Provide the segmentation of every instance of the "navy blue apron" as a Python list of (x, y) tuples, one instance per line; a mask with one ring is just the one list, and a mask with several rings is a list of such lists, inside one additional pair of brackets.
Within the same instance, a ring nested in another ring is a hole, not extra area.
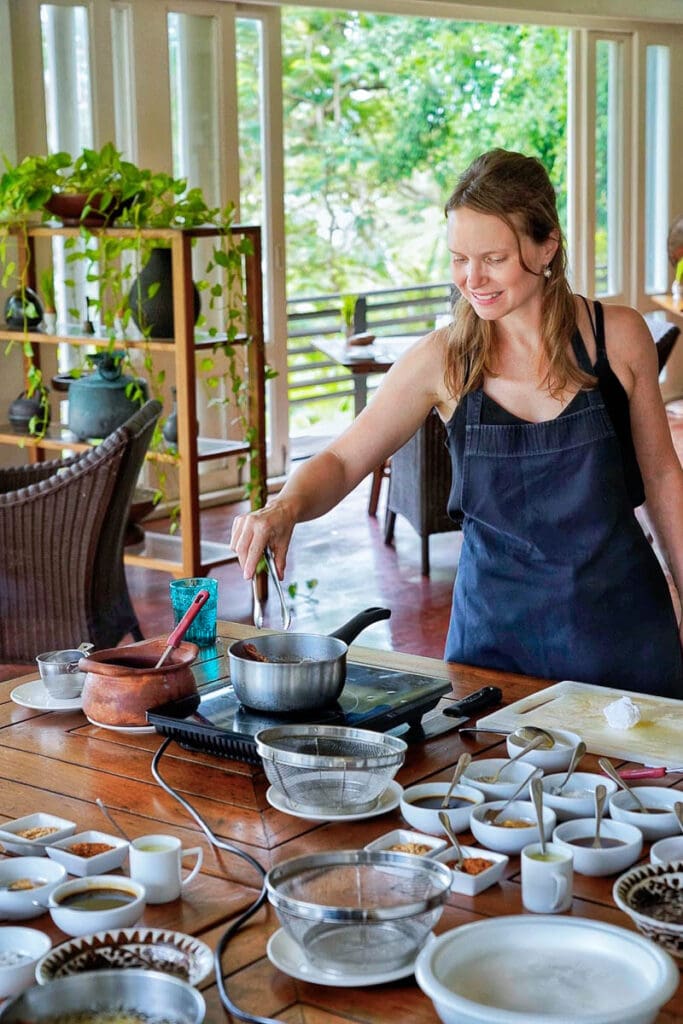
[[(677, 626), (667, 582), (657, 559), (633, 513), (626, 488), (619, 442), (598, 388), (586, 392), (587, 406), (541, 423), (482, 424), (482, 389), (471, 391), (465, 398), (465, 442), (458, 444), (454, 415), (447, 426), (454, 481), (449, 510), (460, 507), (464, 516), (462, 548), (457, 570), (445, 660), (557, 680), (569, 679), (665, 696), (683, 697), (683, 667)], [(591, 367), (581, 342), (582, 352), (575, 346), (581, 365)]]

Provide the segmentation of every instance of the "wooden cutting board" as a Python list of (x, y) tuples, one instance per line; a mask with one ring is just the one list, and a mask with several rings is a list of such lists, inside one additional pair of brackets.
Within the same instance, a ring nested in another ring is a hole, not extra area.
[[(576, 732), (586, 743), (589, 752), (656, 766), (678, 767), (683, 765), (683, 701), (634, 693), (565, 680), (479, 719), (477, 726), (509, 732), (523, 725), (535, 725), (547, 728), (564, 729)], [(605, 705), (624, 696), (629, 696), (641, 711), (641, 721), (631, 729), (617, 730), (609, 726), (603, 712)]]

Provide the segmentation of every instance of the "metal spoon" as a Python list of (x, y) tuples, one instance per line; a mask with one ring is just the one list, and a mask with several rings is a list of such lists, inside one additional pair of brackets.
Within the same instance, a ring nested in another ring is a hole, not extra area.
[(441, 810), (438, 813), (439, 819), (454, 849), (456, 855), (455, 868), (457, 871), (461, 868), (464, 857), (464, 854), (457, 838), (453, 830), (448, 816), (445, 811)]
[(484, 821), (488, 823), (496, 824), (499, 819), (507, 808), (516, 798), (519, 793), (536, 777), (542, 775), (542, 769), (536, 768), (532, 775), (522, 781), (513, 794), (505, 803), (502, 807), (497, 809), (493, 808), (488, 808), (484, 815)]
[(585, 755), (587, 748), (585, 742), (581, 740), (577, 744), (573, 751), (567, 772), (561, 783), (557, 786), (553, 787), (552, 791), (553, 795), (559, 795), (572, 775), (581, 759)]
[(674, 804), (674, 813), (678, 821), (680, 827), (683, 832), (683, 802), (679, 801)]
[(600, 838), (600, 831), (601, 823), (607, 792), (606, 787), (602, 784), (597, 784), (594, 795), (595, 803), (595, 814), (596, 818), (595, 833), (592, 845), (592, 849), (602, 849), (602, 844)]
[(599, 766), (612, 780), (616, 782), (618, 786), (631, 795), (637, 806), (635, 810), (641, 813), (650, 813), (648, 809), (627, 783), (623, 779), (612, 765), (610, 761), (605, 758), (599, 758), (598, 761)]
[(101, 799), (99, 797), (95, 799), (98, 806), (108, 821), (112, 824), (115, 829), (126, 841), (131, 842), (130, 838), (119, 824), (115, 820)]
[(485, 727), (471, 726), (466, 726), (458, 729), (459, 733), (481, 732), (518, 738), (524, 743), (533, 739), (538, 736), (543, 737), (544, 742), (543, 749), (552, 749), (555, 745), (555, 738), (551, 733), (544, 729), (534, 726), (527, 726), (521, 727), (513, 731), (499, 730)]
[(541, 779), (540, 775), (534, 775), (530, 784), (530, 790), (536, 814), (539, 832), (540, 848), (541, 856), (545, 856), (546, 847), (544, 831), (543, 812), (543, 792)]
[(543, 744), (543, 737), (539, 735), (534, 738), (516, 754), (499, 767), (494, 775), (486, 778), (486, 782), (492, 784), (497, 783), (503, 770), (515, 761), (521, 758), (530, 751), (539, 747)]
[(464, 772), (471, 762), (472, 758), (471, 754), (467, 752), (463, 752), (460, 756), (456, 765), (451, 781), (440, 806), (445, 809), (449, 807), (449, 801), (453, 790)]

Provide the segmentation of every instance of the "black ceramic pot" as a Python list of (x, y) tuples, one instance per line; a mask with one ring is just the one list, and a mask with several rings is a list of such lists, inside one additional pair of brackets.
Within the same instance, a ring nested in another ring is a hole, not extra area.
[(39, 297), (35, 291), (28, 287), (17, 289), (8, 296), (4, 309), (5, 322), (8, 329), (21, 331), (34, 329), (40, 324), (43, 318), (43, 308)]
[[(170, 248), (157, 247), (152, 249), (150, 257), (132, 286), (128, 299), (132, 317), (139, 329), (150, 337), (173, 340), (175, 336), (173, 310), (173, 284), (171, 254)], [(194, 323), (199, 316), (201, 304), (198, 289), (193, 284)]]
[(28, 398), (26, 391), (21, 393), (10, 405), (8, 411), (8, 419), (14, 433), (21, 434), (30, 434), (29, 423), (36, 416), (35, 433), (42, 433), (50, 421), (50, 406), (46, 399), (45, 404), (42, 403), (40, 394), (35, 394)]

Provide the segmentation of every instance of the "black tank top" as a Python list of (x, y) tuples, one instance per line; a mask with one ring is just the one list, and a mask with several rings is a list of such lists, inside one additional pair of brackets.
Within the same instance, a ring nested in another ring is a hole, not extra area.
[[(595, 323), (593, 321), (587, 301), (583, 298), (593, 330), (596, 343), (596, 362), (592, 367), (578, 327), (572, 339), (572, 345), (580, 366), (597, 377), (600, 392), (620, 445), (626, 488), (632, 506), (637, 507), (645, 501), (644, 487), (633, 443), (628, 396), (609, 363), (606, 351), (604, 329), (604, 317), (601, 303), (595, 300)], [(490, 424), (510, 424), (527, 422), (502, 408), (494, 399), (484, 393), (481, 414), (482, 422)], [(451, 431), (457, 445), (464, 445), (465, 435), (465, 423), (464, 402), (460, 402), (455, 412)], [(580, 390), (562, 411), (561, 416), (576, 412), (585, 407), (587, 403), (586, 393)]]

